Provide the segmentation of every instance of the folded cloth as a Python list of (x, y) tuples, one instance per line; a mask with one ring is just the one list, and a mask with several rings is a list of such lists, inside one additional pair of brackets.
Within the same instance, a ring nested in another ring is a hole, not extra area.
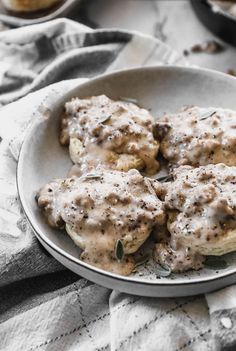
[[(52, 101), (90, 77), (116, 69), (162, 63), (167, 64), (185, 64), (184, 59), (159, 40), (138, 33), (118, 30), (94, 30), (69, 20), (61, 19), (47, 23), (0, 33), (0, 101), (3, 106), (0, 110), (1, 127), (0, 132), (0, 284), (0, 349), (5, 351), (54, 350), (156, 350), (234, 350), (236, 346), (235, 326), (236, 322), (236, 290), (234, 286), (207, 296), (171, 299), (147, 298), (132, 296), (106, 289), (82, 279), (64, 268), (45, 251), (35, 238), (25, 218), (18, 200), (15, 177), (18, 157), (27, 127), (47, 109)], [(9, 103), (27, 94), (27, 96), (13, 103)]]

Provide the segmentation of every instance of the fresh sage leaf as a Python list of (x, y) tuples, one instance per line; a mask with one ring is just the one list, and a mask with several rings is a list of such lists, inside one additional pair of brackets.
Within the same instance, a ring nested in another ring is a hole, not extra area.
[(88, 173), (90, 174), (86, 174), (86, 175), (82, 177), (85, 179), (100, 179), (101, 177), (101, 175), (100, 174), (92, 173)]
[(205, 120), (208, 118), (213, 116), (216, 112), (216, 111), (211, 112), (213, 111), (208, 111), (203, 113), (202, 114), (200, 120), (200, 121)]
[(165, 266), (165, 267), (160, 266), (160, 268), (156, 268), (155, 272), (157, 276), (162, 277), (167, 277), (171, 274), (171, 270), (170, 267)]
[(108, 121), (108, 119), (109, 121), (112, 116), (113, 115), (111, 115), (103, 117), (99, 120), (99, 123), (103, 123), (102, 124)]
[(228, 267), (228, 263), (222, 258), (215, 256), (207, 256), (206, 260), (204, 262), (204, 266), (209, 269), (217, 270), (224, 269)]
[(167, 182), (173, 180), (173, 177), (170, 175), (166, 175), (168, 176), (165, 176), (157, 178), (155, 179), (158, 180), (160, 182)]
[(137, 104), (138, 103), (137, 99), (126, 97), (120, 97), (120, 101), (121, 100), (125, 102)]
[(117, 259), (117, 260), (121, 261), (123, 259), (124, 255), (124, 250), (122, 241), (119, 239), (118, 239), (115, 244), (115, 255)]
[(135, 266), (136, 267), (140, 266), (144, 264), (150, 259), (150, 255), (148, 254), (144, 254), (146, 255), (141, 256), (136, 259)]

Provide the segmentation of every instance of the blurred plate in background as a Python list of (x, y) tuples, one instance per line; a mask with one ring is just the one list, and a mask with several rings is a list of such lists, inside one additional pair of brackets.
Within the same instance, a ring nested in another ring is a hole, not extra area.
[(79, 4), (81, 0), (62, 0), (56, 5), (49, 9), (41, 11), (38, 11), (34, 13), (20, 13), (8, 11), (3, 5), (0, 1), (0, 21), (8, 25), (16, 27), (24, 26), (34, 24), (45, 22), (59, 17), (63, 17), (67, 15), (75, 6)]

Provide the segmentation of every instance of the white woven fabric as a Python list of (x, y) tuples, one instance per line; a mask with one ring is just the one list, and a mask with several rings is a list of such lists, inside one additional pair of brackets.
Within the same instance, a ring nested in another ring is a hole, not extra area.
[[(43, 250), (36, 240), (23, 215), (18, 201), (15, 177), (18, 157), (27, 127), (39, 116), (51, 101), (61, 96), (64, 92), (82, 82), (81, 78), (88, 78), (102, 72), (122, 68), (159, 63), (184, 63), (181, 57), (161, 42), (148, 36), (118, 31), (94, 31), (71, 21), (63, 19), (40, 25), (34, 26), (30, 32), (28, 27), (0, 34), (0, 66), (1, 80), (0, 101), (5, 104), (51, 83), (53, 84), (6, 106), (1, 108), (0, 113), (1, 126), (0, 131), (0, 264), (0, 351), (15, 351), (44, 350), (50, 351), (71, 350), (87, 351), (94, 350), (148, 350), (152, 351), (209, 350), (234, 349), (235, 341), (236, 308), (235, 287), (228, 288), (207, 297), (201, 296), (175, 299), (145, 298), (130, 296), (103, 288), (78, 277), (66, 270)], [(72, 65), (74, 70), (73, 76), (65, 70), (66, 65)], [(63, 78), (73, 78), (80, 77), (55, 83)], [(87, 69), (91, 58), (93, 68)], [(46, 37), (47, 51), (43, 52)], [(87, 62), (88, 66), (81, 64)]]

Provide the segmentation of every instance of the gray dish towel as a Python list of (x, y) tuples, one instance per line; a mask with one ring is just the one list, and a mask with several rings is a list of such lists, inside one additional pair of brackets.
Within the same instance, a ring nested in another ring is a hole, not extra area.
[(63, 267), (50, 256), (40, 245), (33, 234), (22, 212), (18, 199), (15, 179), (17, 162), (21, 145), (27, 128), (43, 111), (51, 101), (87, 79), (101, 73), (123, 68), (163, 63), (168, 64), (185, 64), (184, 59), (163, 43), (151, 37), (137, 33), (118, 30), (94, 30), (69, 20), (62, 19), (43, 24), (0, 33), (0, 123), (0, 287), (0, 350), (6, 351), (55, 350), (81, 351), (100, 350), (184, 351), (191, 350), (236, 350), (236, 288), (233, 286), (209, 295), (175, 299), (143, 298), (124, 294), (104, 288), (80, 278)]

